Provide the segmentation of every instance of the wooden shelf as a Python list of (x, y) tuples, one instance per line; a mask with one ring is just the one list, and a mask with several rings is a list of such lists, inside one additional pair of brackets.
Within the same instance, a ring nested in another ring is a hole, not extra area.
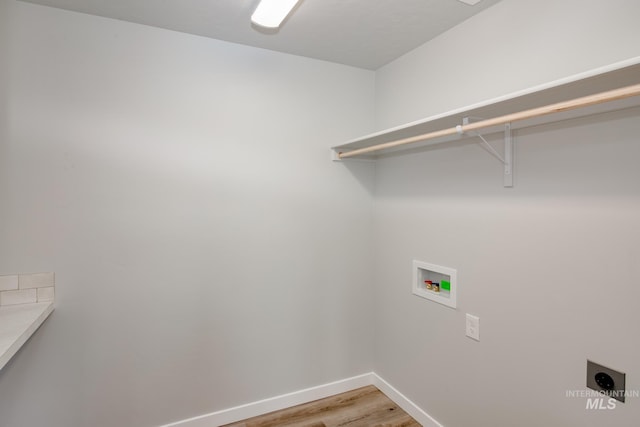
[[(640, 57), (583, 73), (494, 99), (382, 131), (352, 140), (332, 148), (333, 160), (341, 160), (338, 153), (346, 153), (354, 150), (425, 134), (462, 125), (465, 117), (489, 119), (532, 109), (625, 87), (640, 84)], [(511, 126), (512, 130), (581, 117), (640, 106), (640, 95), (628, 98), (533, 118), (513, 122)], [(445, 136), (424, 141), (351, 157), (359, 159), (375, 159), (391, 152), (463, 139), (473, 135), (456, 135)], [(482, 130), (482, 134), (489, 134), (504, 131), (504, 126), (496, 126)]]

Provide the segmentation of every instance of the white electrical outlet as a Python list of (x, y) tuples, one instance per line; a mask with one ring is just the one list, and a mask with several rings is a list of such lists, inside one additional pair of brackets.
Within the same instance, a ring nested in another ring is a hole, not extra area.
[(475, 340), (480, 341), (479, 321), (479, 317), (470, 314), (466, 314), (466, 336), (467, 336)]

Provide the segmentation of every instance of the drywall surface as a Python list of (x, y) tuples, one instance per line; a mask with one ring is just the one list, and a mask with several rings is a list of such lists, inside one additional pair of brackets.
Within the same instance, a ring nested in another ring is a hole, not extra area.
[(376, 105), (377, 127), (382, 129), (466, 106), (640, 55), (640, 28), (637, 24), (637, 17), (640, 13), (640, 3), (634, 0), (590, 1), (571, 0), (553, 1), (504, 0), (377, 71), (376, 76)]
[[(3, 177), (3, 171), (6, 171), (7, 154), (5, 150), (6, 143), (8, 136), (8, 61), (4, 60), (0, 60), (0, 189), (4, 186), (6, 181)], [(9, 50), (10, 23), (9, 14), (9, 0), (0, 0), (0, 58), (7, 58)], [(2, 217), (3, 204), (0, 202), (0, 218)], [(2, 232), (2, 222), (0, 219), (0, 233)], [(2, 244), (0, 238), (0, 246)]]
[[(640, 398), (629, 398), (614, 409), (587, 409), (588, 398), (578, 395), (585, 388), (586, 358), (627, 373), (627, 389), (636, 393), (640, 390), (637, 330), (640, 271), (640, 179), (638, 135), (640, 131), (640, 110), (636, 109), (522, 130), (515, 134), (515, 188), (503, 189), (501, 164), (473, 140), (385, 157), (377, 162), (374, 213), (375, 280), (377, 290), (375, 371), (445, 426), (634, 426), (640, 417)], [(378, 127), (397, 124), (616, 61), (640, 55), (640, 29), (634, 21), (640, 12), (638, 2), (530, 2), (506, 0), (377, 72)], [(414, 259), (458, 269), (458, 306), (456, 310), (411, 295), (411, 266)], [(480, 317), (480, 343), (465, 337), (465, 312)], [(487, 139), (500, 149), (503, 140), (492, 135)]]
[(56, 312), (0, 373), (0, 424), (4, 427), (154, 426), (180, 420), (371, 371), (372, 355), (370, 272), (371, 190), (373, 169), (368, 165), (352, 165), (350, 170), (329, 161), (328, 146), (373, 130), (373, 72), (173, 32), (11, 1), (11, 53), (1, 61), (11, 67), (10, 138), (2, 141), (2, 152), (12, 159), (3, 170), (0, 272), (56, 271)]

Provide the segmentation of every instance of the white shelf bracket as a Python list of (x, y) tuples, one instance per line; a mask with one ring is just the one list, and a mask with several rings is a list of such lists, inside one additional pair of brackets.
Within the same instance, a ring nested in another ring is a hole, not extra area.
[(506, 165), (505, 157), (504, 159), (493, 147), (481, 134), (477, 133), (476, 132), (476, 136), (478, 136), (488, 151), (502, 163)]
[(505, 126), (504, 151), (504, 187), (509, 188), (513, 187), (513, 143), (512, 134), (511, 123), (507, 123)]
[[(495, 157), (503, 164), (504, 170), (504, 187), (509, 188), (513, 187), (513, 145), (511, 123), (505, 124), (504, 149), (504, 156), (500, 155), (496, 149), (478, 132), (473, 132), (473, 135), (478, 137), (482, 142), (483, 146)], [(464, 127), (473, 121), (482, 120), (474, 117), (463, 117), (463, 125), (456, 126), (456, 130), (459, 135), (465, 134)]]

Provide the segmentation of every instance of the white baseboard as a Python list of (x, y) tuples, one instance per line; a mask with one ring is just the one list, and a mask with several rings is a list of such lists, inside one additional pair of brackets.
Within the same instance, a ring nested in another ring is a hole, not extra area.
[(443, 427), (442, 425), (427, 413), (406, 397), (386, 381), (374, 373), (371, 373), (372, 383), (375, 386), (390, 399), (411, 416), (424, 427)]
[(373, 372), (298, 391), (211, 413), (161, 426), (162, 427), (216, 427), (235, 422), (320, 399), (369, 385), (374, 385), (424, 427), (444, 427), (432, 417), (407, 398), (387, 382), (376, 374)]
[(306, 389), (231, 408), (168, 424), (160, 427), (216, 427), (279, 410), (320, 399), (366, 386), (372, 384), (372, 373), (367, 373), (361, 375)]

